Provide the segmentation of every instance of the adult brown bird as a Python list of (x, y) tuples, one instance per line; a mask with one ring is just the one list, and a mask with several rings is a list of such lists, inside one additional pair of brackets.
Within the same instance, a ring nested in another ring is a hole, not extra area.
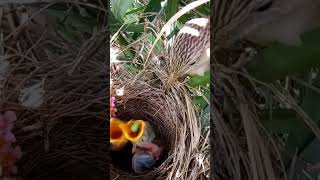
[[(210, 69), (210, 51), (215, 51), (220, 48), (233, 48), (233, 45), (236, 41), (244, 39), (263, 45), (274, 42), (279, 42), (288, 45), (297, 46), (302, 43), (300, 36), (305, 32), (313, 30), (320, 25), (320, 0), (211, 0), (212, 8), (211, 10), (212, 22), (207, 18), (196, 18), (187, 22), (177, 35), (169, 52), (170, 65), (169, 69), (172, 75), (173, 81), (177, 77), (182, 77), (186, 74), (191, 75), (202, 75)], [(212, 49), (210, 50), (210, 34), (213, 41)]]
[(236, 40), (247, 39), (259, 44), (263, 44), (276, 41), (288, 45), (300, 45), (301, 43), (300, 35), (305, 32), (319, 27), (320, 23), (319, 19), (320, 17), (320, 0), (213, 0), (212, 3), (213, 8), (211, 12), (213, 19), (212, 27), (214, 46), (217, 47), (230, 47)]
[(179, 77), (183, 77), (185, 74), (194, 75), (202, 75), (209, 70), (210, 62), (210, 22), (209, 18), (194, 18), (185, 23), (185, 25), (181, 28), (176, 37), (169, 52), (169, 70)]

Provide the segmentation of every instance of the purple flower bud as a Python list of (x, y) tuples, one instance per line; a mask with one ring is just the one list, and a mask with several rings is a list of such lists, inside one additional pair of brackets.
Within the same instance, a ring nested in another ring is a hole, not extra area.
[(4, 113), (4, 117), (8, 122), (12, 123), (17, 120), (17, 118), (15, 112), (11, 111), (7, 111)]

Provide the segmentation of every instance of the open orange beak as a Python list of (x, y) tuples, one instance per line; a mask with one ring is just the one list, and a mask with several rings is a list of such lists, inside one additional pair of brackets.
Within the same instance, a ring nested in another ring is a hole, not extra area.
[(123, 147), (127, 142), (128, 141), (124, 133), (124, 132), (121, 127), (125, 125), (125, 122), (124, 122), (120, 120), (115, 118), (111, 118), (110, 121), (110, 143), (112, 144), (113, 148), (117, 148), (116, 149)]
[[(141, 138), (144, 133), (145, 128), (146, 124), (143, 120), (131, 120), (124, 124), (121, 124), (121, 128), (122, 128), (124, 135), (129, 141), (133, 142), (137, 142)], [(132, 131), (132, 127), (135, 122), (137, 127), (136, 131)]]

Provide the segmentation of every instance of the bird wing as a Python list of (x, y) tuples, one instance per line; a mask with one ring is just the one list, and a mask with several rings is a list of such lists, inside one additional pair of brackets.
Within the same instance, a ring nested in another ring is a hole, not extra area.
[(277, 41), (289, 45), (300, 45), (300, 35), (305, 32), (313, 29), (319, 27), (320, 11), (320, 0), (216, 0), (211, 3), (213, 3), (213, 22), (212, 29), (214, 37), (213, 38), (216, 45), (223, 47), (229, 47), (235, 40), (242, 39), (247, 39), (259, 43)]
[(201, 55), (205, 53), (206, 49), (210, 47), (210, 20), (207, 18), (196, 18), (187, 22), (180, 30), (177, 35), (169, 52), (169, 57), (170, 65), (172, 65), (172, 71), (177, 72), (181, 72), (182, 74), (188, 71), (192, 65), (196, 64), (201, 56)]

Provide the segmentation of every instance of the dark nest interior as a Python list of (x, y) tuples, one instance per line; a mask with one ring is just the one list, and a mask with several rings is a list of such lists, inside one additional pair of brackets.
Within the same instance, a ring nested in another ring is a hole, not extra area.
[(85, 33), (78, 37), (79, 43), (71, 43), (60, 33), (55, 31), (43, 21), (37, 22), (37, 20), (46, 18), (45, 14), (39, 13), (39, 18), (22, 25), (19, 24), (21, 16), (19, 9), (9, 8), (4, 11), (2, 26), (6, 30), (1, 37), (2, 45), (0, 49), (2, 59), (1, 63), (8, 63), (8, 68), (0, 82), (1, 88), (0, 111), (11, 110), (16, 112), (18, 117), (13, 132), (17, 138), (17, 143), (21, 148), (23, 153), (22, 158), (17, 161), (18, 171), (18, 177), (35, 180), (40, 179), (108, 179), (109, 171), (105, 164), (108, 160), (108, 155), (106, 121), (107, 112), (106, 105), (107, 99), (106, 95), (109, 91), (107, 73), (107, 67), (109, 56), (106, 42), (108, 38), (106, 29), (101, 28), (92, 34)]
[[(122, 151), (115, 151), (111, 152), (112, 171), (111, 175), (117, 174), (119, 178), (132, 179), (137, 179), (141, 178), (152, 179), (161, 176), (160, 172), (164, 173), (163, 168), (166, 164), (166, 162), (161, 168), (160, 165), (163, 164), (168, 157), (168, 153), (174, 151), (174, 144), (176, 137), (176, 132), (178, 131), (174, 125), (170, 120), (169, 109), (164, 96), (164, 92), (158, 89), (151, 87), (144, 83), (135, 83), (133, 86), (125, 85), (123, 96), (116, 96), (116, 105), (117, 109), (116, 118), (123, 120), (129, 120), (133, 119), (138, 120), (144, 120), (150, 123), (153, 127), (156, 134), (156, 139), (160, 142), (160, 146), (164, 149), (154, 169), (154, 170), (141, 175), (134, 174), (131, 164), (132, 156), (132, 145), (130, 142)], [(120, 84), (115, 87), (122, 87)]]

